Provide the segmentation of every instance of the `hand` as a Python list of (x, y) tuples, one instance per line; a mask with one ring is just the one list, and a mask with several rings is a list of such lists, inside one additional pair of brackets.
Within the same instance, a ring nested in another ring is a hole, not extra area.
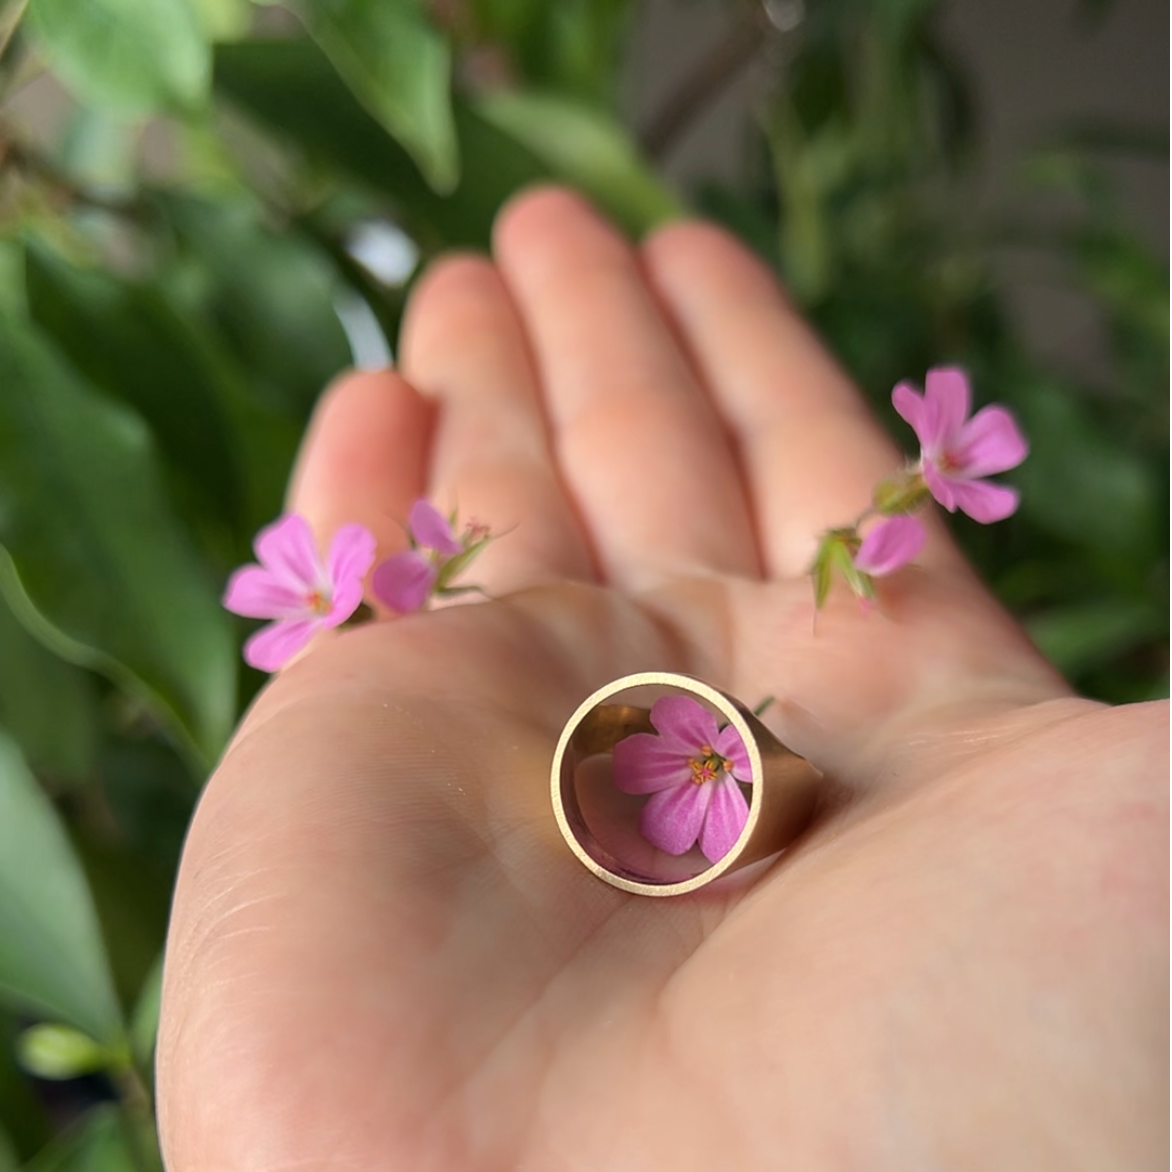
[[(754, 259), (714, 227), (669, 226), (636, 253), (573, 195), (542, 190), (519, 198), (500, 217), (493, 261), (463, 255), (436, 262), (414, 294), (403, 332), (401, 374), (349, 375), (326, 394), (306, 441), (290, 499), (324, 537), (348, 520), (371, 526), (385, 555), (403, 541), (397, 523), (420, 494), (510, 532), (485, 553), (474, 575), (498, 599), (380, 623), (324, 640), (268, 686), (247, 717), (200, 803), (182, 864), (169, 945), (158, 1066), (162, 1131), (170, 1172), (690, 1170), (1141, 1169), (1167, 1166), (1166, 705), (1110, 709), (1076, 698), (981, 587), (936, 520), (919, 565), (881, 584), (879, 610), (864, 617), (851, 597), (834, 599), (815, 627), (807, 566), (819, 530), (854, 517), (899, 458), (850, 386)], [(655, 668), (693, 673), (751, 702), (770, 692), (784, 699), (771, 723), (783, 739), (834, 775), (845, 797), (757, 880), (671, 901), (628, 896), (591, 877), (560, 840), (548, 803), (548, 767), (560, 726), (590, 691), (622, 673)]]

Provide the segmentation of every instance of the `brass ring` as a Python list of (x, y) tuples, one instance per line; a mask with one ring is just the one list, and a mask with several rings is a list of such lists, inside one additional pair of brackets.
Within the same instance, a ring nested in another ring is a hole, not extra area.
[[(551, 768), (551, 797), (558, 826), (571, 851), (595, 876), (622, 890), (648, 896), (672, 896), (694, 891), (729, 873), (779, 852), (796, 838), (810, 820), (822, 775), (813, 766), (782, 744), (748, 708), (737, 699), (690, 676), (665, 672), (644, 672), (615, 679), (585, 699), (562, 729)], [(747, 821), (733, 847), (717, 862), (709, 863), (692, 850), (687, 858), (672, 858), (634, 833), (640, 799), (618, 791), (609, 779), (610, 758), (616, 744), (632, 734), (652, 732), (650, 697), (675, 692), (693, 696), (739, 734), (747, 751), (751, 773)]]

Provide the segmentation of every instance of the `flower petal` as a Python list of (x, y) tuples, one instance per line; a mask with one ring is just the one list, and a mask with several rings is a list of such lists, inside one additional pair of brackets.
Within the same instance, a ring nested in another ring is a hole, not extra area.
[(259, 561), (279, 579), (291, 588), (299, 589), (305, 592), (328, 587), (324, 568), (319, 557), (313, 536), (307, 521), (298, 514), (290, 514), (279, 519), (259, 532), (254, 542), (254, 549)]
[(247, 663), (261, 671), (270, 672), (278, 670), (307, 645), (315, 632), (321, 625), (320, 619), (310, 618), (281, 621), (268, 625), (249, 638), (244, 645), (243, 654)]
[(956, 506), (973, 519), (983, 524), (991, 524), (1006, 518), (1016, 511), (1019, 503), (1019, 494), (1015, 489), (983, 480), (959, 481), (950, 482)]
[(688, 755), (693, 755), (702, 745), (714, 746), (718, 733), (715, 715), (699, 701), (690, 696), (678, 692), (662, 697), (653, 704), (650, 715), (651, 723), (662, 736), (668, 745)]
[(927, 446), (925, 406), (923, 396), (909, 383), (904, 382), (897, 385), (892, 392), (892, 403), (897, 413), (911, 426), (922, 446)]
[(643, 836), (656, 847), (674, 855), (683, 855), (695, 844), (702, 826), (711, 796), (713, 784), (696, 785), (690, 782), (666, 789), (652, 795), (642, 810), (640, 825)]
[(922, 522), (916, 517), (909, 515), (897, 515), (881, 521), (865, 536), (853, 560), (856, 569), (873, 577), (880, 577), (894, 572), (912, 561), (919, 553), (924, 543), (926, 532)]
[(922, 470), (925, 482), (931, 494), (935, 500), (950, 512), (955, 512), (957, 505), (953, 489), (957, 482), (951, 480), (941, 475), (933, 463), (928, 460), (924, 460)]
[(425, 556), (417, 551), (405, 551), (382, 562), (375, 570), (372, 585), (376, 597), (391, 608), (401, 613), (410, 613), (418, 610), (425, 604), (436, 581), (437, 573)]
[(359, 524), (348, 524), (339, 528), (332, 539), (326, 561), (326, 568), (336, 596), (337, 588), (346, 583), (356, 581), (361, 582), (373, 564), (376, 556), (376, 539), (369, 529)]
[(945, 367), (930, 369), (926, 376), (925, 406), (926, 426), (932, 438), (924, 443), (925, 448), (935, 449), (952, 444), (968, 418), (971, 400), (967, 375), (961, 369)]
[(951, 453), (966, 478), (973, 479), (1009, 470), (1021, 464), (1029, 453), (1028, 444), (1011, 413), (1004, 407), (994, 405), (982, 409), (964, 426)]
[(327, 614), (320, 617), (324, 628), (333, 628), (339, 626), (352, 616), (362, 602), (364, 593), (363, 583), (361, 579), (350, 579), (335, 589)]
[(292, 589), (267, 569), (256, 565), (248, 565), (234, 571), (229, 580), (221, 603), (228, 611), (250, 618), (283, 619), (309, 613), (304, 589)]
[(462, 552), (462, 546), (455, 537), (448, 521), (430, 502), (421, 498), (412, 505), (409, 515), (409, 527), (412, 535), (418, 544), (449, 556)]
[(327, 572), (332, 583), (330, 609), (323, 621), (324, 627), (334, 627), (346, 621), (355, 611), (362, 601), (364, 590), (364, 579), (376, 557), (376, 539), (368, 529), (358, 524), (350, 524), (340, 528), (334, 535), (327, 558)]
[(723, 782), (713, 783), (714, 791), (711, 797), (699, 838), (701, 850), (711, 862), (716, 863), (732, 849), (744, 828), (748, 818), (749, 806), (737, 783), (730, 778), (726, 778)]
[(636, 733), (616, 743), (613, 752), (612, 774), (615, 785), (624, 792), (631, 794), (653, 793), (674, 785), (689, 783), (692, 775), (686, 754), (670, 747), (660, 736), (647, 733)]
[(750, 760), (745, 744), (734, 726), (730, 724), (719, 732), (714, 748), (721, 756), (731, 761), (733, 774), (741, 780), (747, 782), (752, 782), (752, 772)]

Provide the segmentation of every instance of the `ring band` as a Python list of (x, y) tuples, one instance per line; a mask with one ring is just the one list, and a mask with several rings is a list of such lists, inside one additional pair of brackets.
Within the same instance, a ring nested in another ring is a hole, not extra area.
[[(588, 697), (564, 726), (552, 761), (551, 797), (557, 825), (571, 851), (595, 876), (624, 891), (655, 897), (679, 895), (699, 889), (722, 876), (777, 853), (792, 842), (809, 822), (822, 776), (813, 766), (782, 744), (747, 707), (738, 700), (690, 676), (664, 672), (644, 672), (615, 679)], [(639, 800), (619, 793), (609, 781), (611, 755), (617, 743), (634, 734), (655, 732), (646, 696), (683, 693), (698, 701), (739, 734), (746, 751), (751, 774), (748, 815), (739, 837), (719, 861), (698, 867), (694, 851), (687, 862), (672, 858), (632, 834), (632, 812)], [(582, 777), (606, 776), (602, 783), (583, 784)]]

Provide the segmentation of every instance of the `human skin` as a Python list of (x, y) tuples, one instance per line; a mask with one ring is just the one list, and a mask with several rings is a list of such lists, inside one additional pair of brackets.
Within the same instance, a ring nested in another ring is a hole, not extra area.
[[(307, 437), (289, 497), (324, 542), (340, 524), (358, 520), (376, 531), (383, 556), (403, 546), (398, 522), (421, 494), (503, 531), (474, 570), (493, 598), (325, 636), (260, 694), (203, 794), (184, 852), (168, 946), (158, 1058), (160, 1128), (169, 1172), (623, 1172), (1166, 1169), (1168, 1161), (1167, 704), (1110, 708), (1075, 697), (965, 565), (935, 514), (919, 564), (883, 581), (870, 614), (839, 593), (815, 622), (807, 568), (819, 531), (857, 515), (900, 458), (853, 389), (756, 260), (714, 226), (676, 223), (634, 250), (575, 195), (550, 188), (523, 194), (501, 213), (492, 259), (461, 255), (436, 261), (411, 297), (398, 372), (348, 375), (326, 392)], [(601, 884), (564, 847), (549, 807), (548, 766), (560, 728), (583, 698), (608, 679), (647, 668), (692, 673), (747, 700), (780, 697), (766, 723), (835, 779), (809, 833), (765, 870), (676, 900), (635, 897)]]

